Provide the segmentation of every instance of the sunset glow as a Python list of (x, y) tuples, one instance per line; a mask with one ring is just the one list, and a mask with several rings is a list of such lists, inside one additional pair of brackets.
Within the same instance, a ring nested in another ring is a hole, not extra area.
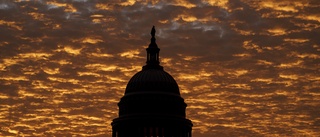
[(193, 137), (231, 136), (319, 136), (320, 130), (320, 1), (314, 0), (176, 0), (169, 1), (157, 0), (107, 0), (1, 0), (0, 5), (0, 136), (101, 136), (110, 137), (112, 132), (110, 123), (118, 114), (117, 104), (124, 93), (127, 83), (134, 74), (141, 70), (146, 61), (146, 49), (150, 41), (150, 29), (154, 24), (157, 29), (156, 37), (160, 52), (160, 61), (165, 70), (173, 76), (179, 85), (181, 95), (187, 104), (187, 118), (193, 121)]

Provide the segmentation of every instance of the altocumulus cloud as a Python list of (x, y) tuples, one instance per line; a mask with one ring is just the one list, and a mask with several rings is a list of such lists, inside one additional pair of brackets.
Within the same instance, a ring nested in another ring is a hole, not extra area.
[(182, 0), (164, 1), (70, 0), (2, 0), (0, 4), (0, 118), (1, 136), (19, 135), (23, 136), (111, 136), (111, 120), (117, 116), (117, 103), (124, 92), (125, 87), (130, 77), (140, 70), (145, 61), (145, 49), (149, 43), (151, 26), (155, 25), (157, 29), (157, 42), (161, 50), (160, 54), (162, 66), (175, 78), (180, 87), (180, 91), (188, 104), (187, 115), (194, 123), (193, 137), (222, 136), (317, 136), (319, 132), (320, 80), (319, 70), (320, 54), (320, 45), (317, 35), (320, 31), (320, 17), (319, 13), (320, 3), (316, 0), (285, 0), (281, 1), (269, 0), (262, 1), (240, 0), (212, 0), (206, 1), (198, 0), (192, 1)]

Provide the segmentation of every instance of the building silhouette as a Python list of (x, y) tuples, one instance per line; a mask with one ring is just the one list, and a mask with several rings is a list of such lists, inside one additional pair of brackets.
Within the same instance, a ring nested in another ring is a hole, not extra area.
[(163, 70), (163, 66), (160, 66), (159, 57), (159, 49), (156, 43), (154, 25), (151, 31), (151, 42), (146, 50), (147, 50), (147, 58), (146, 65), (142, 67), (142, 70), (134, 75), (130, 80), (127, 85), (124, 96), (123, 96), (118, 104), (119, 110), (119, 117), (114, 119), (112, 123), (112, 137), (191, 137), (192, 123), (188, 118), (187, 120), (185, 111), (187, 106), (180, 94), (178, 85), (172, 76)]

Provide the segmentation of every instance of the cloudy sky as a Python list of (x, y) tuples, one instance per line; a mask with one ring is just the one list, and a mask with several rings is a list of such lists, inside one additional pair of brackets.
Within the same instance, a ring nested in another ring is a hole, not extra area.
[(320, 134), (320, 0), (314, 0), (146, 0), (0, 0), (0, 136), (111, 136), (111, 121), (118, 116), (117, 103), (123, 95), (127, 83), (134, 74), (140, 71), (146, 60), (146, 48), (150, 42), (150, 30), (154, 24), (157, 30), (156, 37), (160, 52), (161, 64), (167, 72), (173, 76), (179, 85), (181, 94), (187, 104), (187, 117), (193, 121), (193, 137), (230, 136), (316, 136)]

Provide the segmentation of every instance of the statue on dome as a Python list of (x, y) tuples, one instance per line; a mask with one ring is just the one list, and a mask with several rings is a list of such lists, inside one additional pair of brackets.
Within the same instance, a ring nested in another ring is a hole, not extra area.
[(151, 32), (151, 36), (154, 37), (155, 37), (156, 29), (155, 31), (155, 26), (153, 26)]

